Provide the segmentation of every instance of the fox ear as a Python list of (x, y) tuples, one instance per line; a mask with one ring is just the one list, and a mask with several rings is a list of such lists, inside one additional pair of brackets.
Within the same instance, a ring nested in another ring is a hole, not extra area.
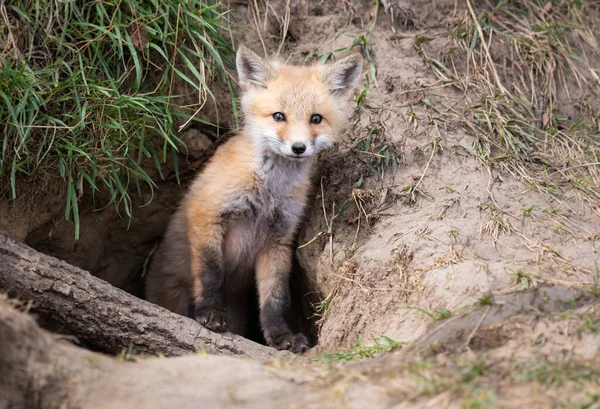
[(273, 69), (269, 63), (247, 48), (243, 46), (240, 46), (236, 58), (236, 63), (239, 79), (241, 83), (249, 83), (261, 87), (265, 87), (268, 80), (272, 78), (273, 74)]
[(321, 79), (330, 85), (330, 90), (333, 94), (340, 95), (352, 90), (358, 85), (362, 71), (363, 59), (359, 54), (353, 54), (334, 63), (324, 68)]

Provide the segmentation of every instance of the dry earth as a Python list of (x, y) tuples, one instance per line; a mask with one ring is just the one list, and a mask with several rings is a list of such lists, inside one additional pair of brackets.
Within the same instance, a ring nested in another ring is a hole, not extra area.
[[(551, 189), (508, 164), (483, 160), (477, 149), (482, 138), (468, 123), (476, 121), (470, 108), (479, 98), (476, 75), (490, 75), (489, 66), (469, 66), (466, 55), (482, 48), (464, 50), (452, 34), (460, 21), (470, 21), (469, 4), (478, 13), (495, 9), (491, 1), (381, 1), (378, 6), (356, 2), (288, 2), (278, 1), (233, 3), (232, 19), (255, 27), (249, 31), (237, 30), (234, 42), (295, 62), (342, 54), (354, 44), (363, 53), (369, 83), (338, 149), (323, 156), (313, 206), (299, 239), (298, 257), (308, 279), (318, 323), (319, 343), (309, 354), (316, 358), (267, 363), (268, 372), (288, 379), (282, 388), (305, 407), (485, 408), (489, 407), (600, 408), (599, 303), (597, 242), (600, 231), (599, 204), (567, 183)], [(110, 209), (82, 215), (82, 240), (74, 243), (71, 225), (55, 216), (2, 226), (37, 249), (59, 257), (132, 292), (140, 291), (134, 279), (162, 231), (184, 188), (172, 180), (162, 183), (150, 205), (139, 209), (131, 222)], [(250, 371), (235, 382), (247, 386), (251, 378), (267, 379), (265, 369), (256, 364), (208, 359), (198, 371), (219, 367)], [(581, 110), (576, 84), (565, 83), (568, 97), (557, 86), (560, 104), (550, 113), (575, 117)], [(491, 55), (498, 61), (500, 79), (512, 93), (519, 87), (506, 63), (508, 46), (500, 41), (491, 47)], [(589, 104), (598, 106), (599, 55), (596, 50), (585, 56), (594, 82), (585, 97)], [(196, 157), (189, 169), (198, 168), (209, 145), (205, 136), (195, 132)], [(219, 403), (225, 407), (242, 407), (247, 395)], [(600, 19), (597, 3), (586, 8), (592, 19)], [(216, 394), (227, 386), (215, 384), (210, 390)], [(348, 359), (374, 355), (372, 359), (344, 362)], [(555, 10), (568, 2), (553, 1)], [(598, 139), (589, 144), (597, 154)], [(148, 370), (159, 364), (143, 361)], [(550, 173), (554, 180), (564, 176)]]

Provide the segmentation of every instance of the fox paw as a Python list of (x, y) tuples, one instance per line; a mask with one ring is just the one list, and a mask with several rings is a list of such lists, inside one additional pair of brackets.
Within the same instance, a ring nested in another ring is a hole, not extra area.
[(227, 325), (225, 311), (204, 307), (206, 308), (195, 308), (195, 320), (208, 329), (217, 332), (225, 332), (229, 330), (228, 323)]
[(279, 350), (289, 350), (295, 353), (301, 353), (305, 352), (308, 348), (308, 340), (303, 334), (299, 333), (295, 334), (290, 333), (286, 333), (278, 336), (272, 337), (268, 337), (271, 339), (267, 339), (268, 345)]

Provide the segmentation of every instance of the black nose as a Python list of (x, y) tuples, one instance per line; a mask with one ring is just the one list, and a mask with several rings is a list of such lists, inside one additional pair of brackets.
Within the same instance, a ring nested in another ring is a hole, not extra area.
[(305, 144), (303, 143), (297, 142), (292, 145), (292, 150), (295, 154), (299, 155), (305, 152), (306, 148)]

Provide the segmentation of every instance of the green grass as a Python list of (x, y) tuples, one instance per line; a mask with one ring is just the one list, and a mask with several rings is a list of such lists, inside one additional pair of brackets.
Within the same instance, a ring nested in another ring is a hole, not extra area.
[(516, 373), (515, 379), (519, 382), (525, 382), (533, 380), (542, 385), (549, 385), (553, 384), (559, 386), (569, 381), (580, 382), (592, 381), (597, 382), (600, 373), (597, 364), (593, 363), (585, 363), (568, 360), (551, 359), (549, 358), (530, 362), (522, 367), (517, 366), (515, 371)]
[(495, 304), (494, 297), (490, 294), (485, 294), (480, 297), (475, 303), (476, 306), (491, 306)]
[(402, 345), (401, 343), (385, 336), (382, 335), (378, 337), (373, 336), (372, 339), (373, 345), (366, 345), (362, 343), (359, 337), (357, 337), (357, 341), (351, 348), (346, 351), (323, 354), (319, 356), (311, 358), (312, 360), (316, 360), (328, 363), (334, 361), (341, 361), (352, 360), (356, 358), (360, 359), (365, 358), (371, 358), (378, 354), (386, 353)]
[(177, 116), (189, 118), (200, 106), (188, 107), (187, 112), (173, 103), (173, 83), (185, 83), (190, 91), (208, 100), (214, 97), (208, 86), (213, 78), (229, 82), (224, 70), (232, 61), (233, 50), (222, 35), (229, 25), (221, 5), (198, 1), (177, 2), (118, 0), (96, 2), (39, 0), (6, 2), (6, 14), (0, 16), (0, 31), (9, 35), (0, 41), (0, 120), (2, 136), (0, 142), (0, 195), (13, 198), (36, 190), (36, 182), (57, 183), (65, 187), (65, 218), (75, 220), (75, 237), (79, 237), (79, 202), (83, 194), (108, 191), (111, 199), (108, 205), (114, 205), (131, 217), (133, 212), (130, 191), (146, 183), (152, 189), (155, 185), (142, 165), (144, 160), (161, 170), (161, 165), (184, 148), (175, 128)]
[(427, 310), (419, 307), (414, 307), (408, 306), (410, 307), (403, 307), (400, 309), (406, 309), (415, 310), (420, 312), (426, 315), (432, 319), (432, 320), (437, 321), (448, 319), (453, 317), (453, 313), (449, 310), (444, 308), (437, 308), (433, 313)]
[(135, 351), (134, 350), (132, 345), (130, 345), (126, 348), (123, 348), (120, 353), (115, 356), (115, 359), (119, 361), (125, 362), (126, 361), (136, 361), (136, 357), (137, 355)]
[(359, 154), (358, 157), (365, 166), (376, 179), (380, 181), (387, 169), (391, 167), (392, 174), (394, 177), (397, 173), (400, 161), (399, 156), (395, 144), (387, 140), (386, 130), (383, 126), (369, 125), (364, 128), (360, 135), (350, 135), (351, 146), (352, 150)]
[[(387, 370), (384, 374), (400, 374), (401, 383), (395, 380), (388, 383), (410, 385), (404, 389), (405, 395), (400, 395), (399, 399), (417, 403), (430, 402), (429, 407), (439, 407), (440, 396), (452, 397), (453, 406), (467, 409), (500, 407), (514, 407), (516, 402), (521, 402), (521, 407), (552, 407), (546, 405), (554, 399), (555, 407), (576, 408), (599, 408), (600, 396), (598, 392), (598, 364), (595, 360), (585, 361), (580, 358), (550, 357), (535, 354), (526, 359), (520, 359), (513, 356), (503, 357), (499, 359), (484, 354), (475, 356), (449, 356), (430, 358), (415, 357), (413, 361), (402, 367)], [(522, 403), (527, 397), (537, 398), (539, 404), (529, 406)], [(373, 373), (367, 373), (363, 376), (377, 376)], [(506, 406), (499, 402), (506, 402)]]
[[(361, 47), (366, 57), (368, 64), (368, 70), (365, 76), (365, 85), (356, 100), (356, 106), (359, 107), (365, 100), (371, 84), (378, 86), (377, 77), (377, 70), (375, 65), (373, 52), (371, 44), (367, 40), (366, 38), (372, 29), (372, 24), (365, 34), (357, 35), (349, 46), (338, 49), (337, 52), (347, 52), (356, 48), (354, 47)], [(373, 20), (373, 25), (376, 20)]]
[(333, 299), (331, 296), (326, 298), (314, 307), (316, 312), (321, 315), (325, 313), (329, 308), (330, 304)]
[(600, 297), (600, 281), (598, 278), (598, 276), (597, 275), (594, 279), (593, 285), (591, 287), (590, 291), (592, 295), (592, 296), (597, 298)]
[(465, 398), (461, 405), (461, 409), (485, 409), (489, 408), (494, 401), (494, 394), (489, 391), (481, 391), (483, 392), (473, 393)]
[(600, 319), (590, 315), (586, 315), (583, 317), (583, 321), (581, 325), (581, 329), (586, 332), (595, 333), (598, 331), (598, 324), (600, 321)]

